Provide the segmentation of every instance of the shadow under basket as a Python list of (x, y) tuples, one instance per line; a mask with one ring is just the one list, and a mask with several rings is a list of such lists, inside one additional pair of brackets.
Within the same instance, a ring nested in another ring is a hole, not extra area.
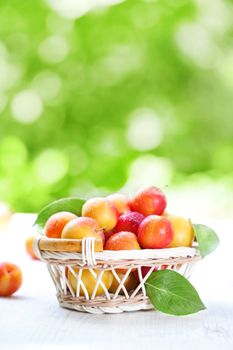
[[(126, 250), (116, 251), (102, 250), (102, 242), (93, 238), (86, 238), (81, 240), (59, 239), (52, 239), (41, 236), (34, 240), (34, 249), (35, 253), (42, 261), (46, 263), (48, 270), (57, 290), (57, 296), (60, 306), (78, 311), (93, 313), (120, 313), (126, 311), (133, 311), (153, 309), (154, 308), (146, 294), (145, 282), (154, 270), (171, 269), (178, 272), (187, 278), (189, 278), (197, 261), (201, 259), (199, 251), (197, 246), (159, 249)], [(137, 283), (131, 291), (127, 285), (127, 281), (132, 274), (137, 277)], [(113, 293), (106, 282), (106, 275), (116, 282), (116, 287)]]

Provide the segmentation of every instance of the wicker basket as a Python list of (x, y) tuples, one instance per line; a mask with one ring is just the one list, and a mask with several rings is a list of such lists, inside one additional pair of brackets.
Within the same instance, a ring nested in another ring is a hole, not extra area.
[[(126, 311), (148, 310), (153, 308), (146, 294), (145, 282), (155, 267), (159, 270), (165, 265), (169, 269), (176, 270), (188, 279), (192, 271), (194, 264), (201, 259), (197, 246), (173, 248), (111, 251), (101, 251), (102, 243), (94, 238), (86, 238), (82, 240), (56, 239), (50, 239), (39, 236), (34, 243), (34, 251), (39, 258), (46, 263), (49, 272), (56, 287), (58, 300), (61, 306), (67, 308), (79, 311), (94, 313), (119, 313)], [(120, 285), (114, 294), (109, 292), (101, 280), (105, 270), (110, 270)], [(86, 288), (82, 280), (82, 270), (87, 268), (97, 281), (94, 289), (92, 295), (88, 295)], [(128, 292), (124, 284), (131, 271), (138, 270), (139, 283), (134, 290)], [(77, 284), (75, 290), (71, 285), (67, 276), (68, 271), (76, 278)], [(150, 267), (146, 276), (142, 277), (141, 267), (145, 266)], [(104, 294), (100, 296), (95, 296), (98, 286), (102, 287)], [(125, 269), (124, 277), (120, 279), (117, 273), (121, 269)], [(80, 296), (80, 289), (85, 296)], [(97, 275), (95, 270), (100, 270)]]

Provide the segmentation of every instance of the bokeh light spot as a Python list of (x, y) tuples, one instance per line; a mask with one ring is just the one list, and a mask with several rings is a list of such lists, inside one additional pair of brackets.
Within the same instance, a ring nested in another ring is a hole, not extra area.
[(47, 0), (48, 4), (50, 5), (52, 9), (56, 11), (62, 16), (66, 18), (74, 19), (82, 16), (91, 10), (100, 7), (109, 5), (113, 5), (125, 1), (123, 0), (88, 0), (84, 1), (70, 0), (59, 0), (61, 1), (53, 0)]
[(178, 47), (185, 56), (189, 58), (196, 64), (202, 68), (208, 68), (213, 66), (217, 64), (220, 56), (219, 51), (212, 38), (208, 30), (202, 25), (198, 23), (187, 22), (182, 24), (178, 29), (175, 35), (175, 39)]
[(35, 122), (40, 116), (43, 110), (43, 105), (41, 100), (39, 96), (35, 91), (31, 90), (25, 90), (20, 92), (13, 98), (11, 106), (12, 115), (14, 119), (22, 123), (29, 124)]
[(66, 156), (62, 151), (55, 149), (47, 149), (42, 151), (34, 161), (33, 167), (34, 173), (39, 182), (45, 185), (50, 185), (59, 181), (65, 176), (68, 171), (69, 164), (68, 160)]
[(161, 119), (157, 116), (153, 110), (144, 108), (134, 111), (130, 118), (128, 127), (127, 138), (130, 145), (137, 150), (144, 151), (150, 150), (156, 148), (162, 142), (163, 136), (163, 126), (161, 122)]
[(43, 40), (39, 46), (38, 51), (40, 58), (44, 61), (50, 63), (59, 63), (61, 62), (67, 57), (69, 50), (68, 44), (65, 38), (62, 36), (54, 35), (56, 36), (50, 36)]
[(52, 100), (57, 97), (57, 96), (61, 90), (62, 86), (62, 81), (58, 74), (48, 71), (41, 71), (33, 80), (32, 85), (35, 90), (45, 102)]
[(171, 183), (172, 176), (174, 172), (173, 165), (169, 159), (146, 154), (146, 155), (141, 156), (134, 160), (131, 164), (129, 168), (129, 176), (126, 186), (125, 184), (125, 189), (128, 193), (132, 193), (142, 186), (148, 186), (153, 185), (163, 188)]
[(1, 57), (0, 58), (0, 91), (3, 91), (7, 90), (11, 88), (18, 82), (22, 75), (22, 71), (19, 65), (17, 65), (10, 63), (6, 60)]
[(219, 34), (224, 34), (224, 33), (227, 29), (231, 23), (231, 12), (227, 6), (227, 2), (220, 0), (196, 0), (198, 7), (199, 21), (207, 28), (213, 33), (216, 33), (219, 37)]

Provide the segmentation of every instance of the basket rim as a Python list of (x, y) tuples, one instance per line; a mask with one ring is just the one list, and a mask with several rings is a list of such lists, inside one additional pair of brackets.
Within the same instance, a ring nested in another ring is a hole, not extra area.
[[(108, 260), (112, 261), (127, 260), (135, 259), (136, 260), (159, 259), (182, 258), (200, 256), (200, 253), (198, 247), (198, 245), (195, 241), (192, 247), (180, 247), (172, 248), (152, 249), (130, 250), (103, 250), (102, 240), (94, 239), (94, 247), (93, 252), (96, 260)], [(46, 237), (40, 236), (36, 238), (34, 244), (34, 250), (35, 252), (39, 250), (40, 255), (45, 256), (52, 258), (56, 258), (60, 257), (72, 259), (81, 259), (83, 252), (83, 239), (54, 239)]]

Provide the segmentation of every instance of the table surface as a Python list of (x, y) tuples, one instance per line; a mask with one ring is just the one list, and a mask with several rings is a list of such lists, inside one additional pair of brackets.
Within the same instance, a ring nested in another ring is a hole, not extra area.
[(44, 264), (39, 261), (33, 261), (26, 255), (24, 247), (24, 240), (32, 232), (31, 225), (34, 219), (33, 215), (16, 214), (13, 218), (8, 232), (0, 233), (0, 261), (11, 261), (18, 264), (22, 268), (24, 277), (23, 287), (11, 298), (0, 298), (0, 349), (64, 349), (92, 350), (117, 349), (160, 349), (203, 349), (233, 349), (233, 280), (231, 254), (233, 243), (233, 220), (206, 220), (201, 222), (209, 225), (217, 231), (221, 240), (221, 244), (215, 252), (197, 264), (191, 279), (206, 306), (207, 310), (185, 317), (175, 317), (163, 314), (157, 311), (142, 311), (129, 313), (96, 315), (67, 310), (59, 307), (55, 294), (55, 288)]

